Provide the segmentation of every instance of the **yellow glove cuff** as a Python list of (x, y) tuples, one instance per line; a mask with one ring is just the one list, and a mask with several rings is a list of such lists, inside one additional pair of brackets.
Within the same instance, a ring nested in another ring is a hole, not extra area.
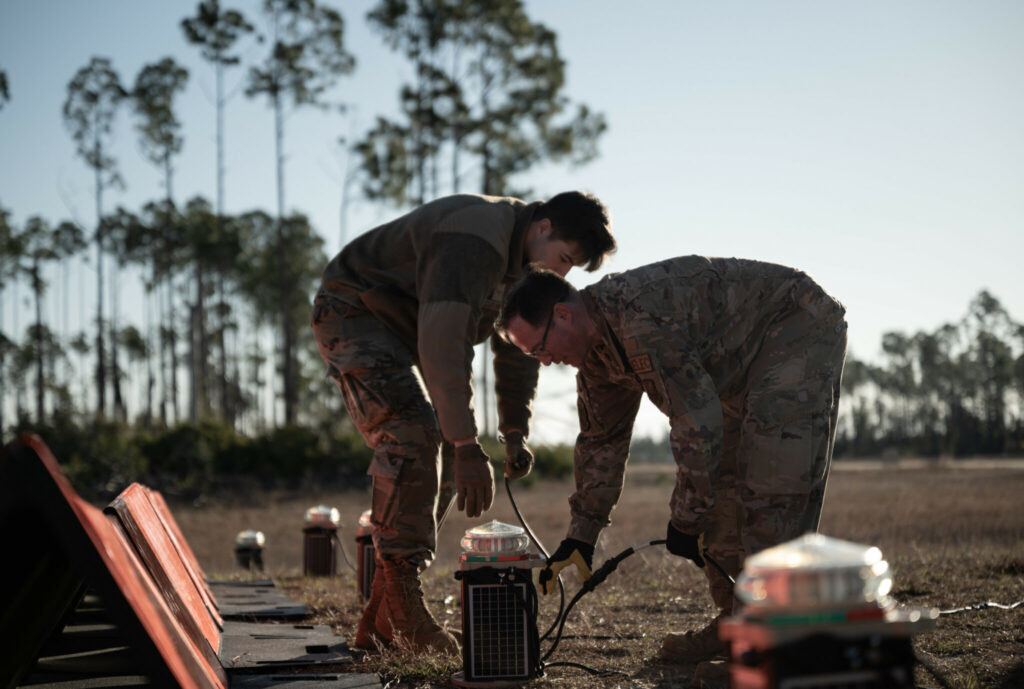
[(592, 575), (591, 569), (587, 564), (581, 553), (577, 550), (573, 550), (570, 556), (566, 559), (553, 562), (546, 568), (551, 574), (550, 578), (540, 582), (543, 595), (549, 595), (555, 588), (555, 582), (563, 569), (571, 565), (575, 565), (578, 577), (581, 583), (586, 582)]

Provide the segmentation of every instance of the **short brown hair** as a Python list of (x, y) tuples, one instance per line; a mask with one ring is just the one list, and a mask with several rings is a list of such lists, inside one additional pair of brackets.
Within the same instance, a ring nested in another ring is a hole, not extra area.
[(586, 270), (592, 272), (601, 266), (606, 255), (613, 253), (618, 248), (611, 231), (609, 213), (604, 204), (594, 196), (585, 192), (571, 191), (558, 194), (539, 206), (532, 217), (536, 220), (548, 218), (552, 226), (552, 238), (578, 243), (585, 255), (587, 261)]

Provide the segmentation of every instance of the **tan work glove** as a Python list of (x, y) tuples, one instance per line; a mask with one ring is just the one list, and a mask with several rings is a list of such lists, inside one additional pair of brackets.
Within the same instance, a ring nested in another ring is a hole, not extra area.
[(526, 445), (522, 432), (517, 430), (509, 432), (504, 438), (506, 457), (504, 467), (504, 476), (513, 480), (521, 478), (529, 474), (534, 464), (534, 455)]
[(460, 511), (465, 510), (467, 517), (476, 517), (489, 508), (493, 497), (493, 473), (489, 459), (479, 443), (470, 443), (454, 448), (454, 470), (457, 498), (457, 507)]
[(548, 558), (545, 568), (541, 570), (538, 578), (543, 594), (547, 595), (555, 591), (558, 574), (569, 565), (574, 565), (581, 583), (585, 583), (592, 575), (591, 571), (594, 552), (594, 546), (572, 538), (566, 538), (560, 544), (556, 551)]

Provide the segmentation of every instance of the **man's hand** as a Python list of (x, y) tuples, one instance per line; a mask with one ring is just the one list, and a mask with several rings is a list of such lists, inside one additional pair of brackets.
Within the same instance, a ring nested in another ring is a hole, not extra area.
[(679, 531), (669, 522), (667, 527), (666, 546), (671, 553), (691, 560), (699, 567), (703, 568), (706, 564), (702, 555), (704, 548), (704, 534), (694, 535), (686, 534)]
[(472, 518), (478, 516), (490, 507), (493, 495), (493, 473), (489, 459), (479, 443), (474, 442), (455, 447), (454, 452), (454, 470), (457, 498), (457, 507), (460, 511), (465, 510), (467, 516)]
[(544, 595), (550, 594), (555, 588), (555, 582), (561, 570), (570, 565), (575, 565), (581, 582), (586, 582), (590, 577), (594, 550), (594, 546), (575, 539), (567, 538), (562, 541), (556, 551), (549, 557), (545, 568), (540, 571), (539, 582)]
[(506, 453), (506, 458), (504, 466), (504, 476), (513, 480), (521, 478), (530, 473), (534, 463), (534, 456), (525, 444), (525, 440), (522, 433), (518, 430), (510, 432), (504, 436), (504, 441)]

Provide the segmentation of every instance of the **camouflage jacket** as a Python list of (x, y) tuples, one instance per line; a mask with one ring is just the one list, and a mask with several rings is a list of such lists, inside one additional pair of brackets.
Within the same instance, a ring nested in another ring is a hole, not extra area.
[(601, 337), (584, 360), (577, 376), (580, 431), (575, 448), (576, 491), (570, 499), (572, 518), (568, 536), (594, 544), (621, 493), (633, 424), (643, 393), (671, 420), (670, 442), (678, 470), (672, 517), (674, 526), (692, 534), (704, 531), (706, 513), (713, 507), (722, 446), (723, 410), (743, 392), (747, 368), (757, 354), (768, 327), (779, 317), (802, 308), (818, 318), (841, 317), (844, 309), (804, 273), (788, 267), (749, 260), (689, 256), (667, 260), (604, 278), (580, 292)]
[[(442, 198), (423, 205), (400, 218), (369, 231), (349, 243), (326, 267), (317, 299), (333, 299), (364, 308), (402, 339), (415, 355), (445, 439), (453, 440), (476, 435), (472, 381), (473, 345), (484, 341), (492, 332), (506, 288), (522, 275), (526, 232), (538, 203), (529, 204), (517, 199), (463, 194)], [(491, 338), (500, 431), (517, 428), (528, 434), (532, 400), (536, 389), (538, 363), (498, 338)]]

